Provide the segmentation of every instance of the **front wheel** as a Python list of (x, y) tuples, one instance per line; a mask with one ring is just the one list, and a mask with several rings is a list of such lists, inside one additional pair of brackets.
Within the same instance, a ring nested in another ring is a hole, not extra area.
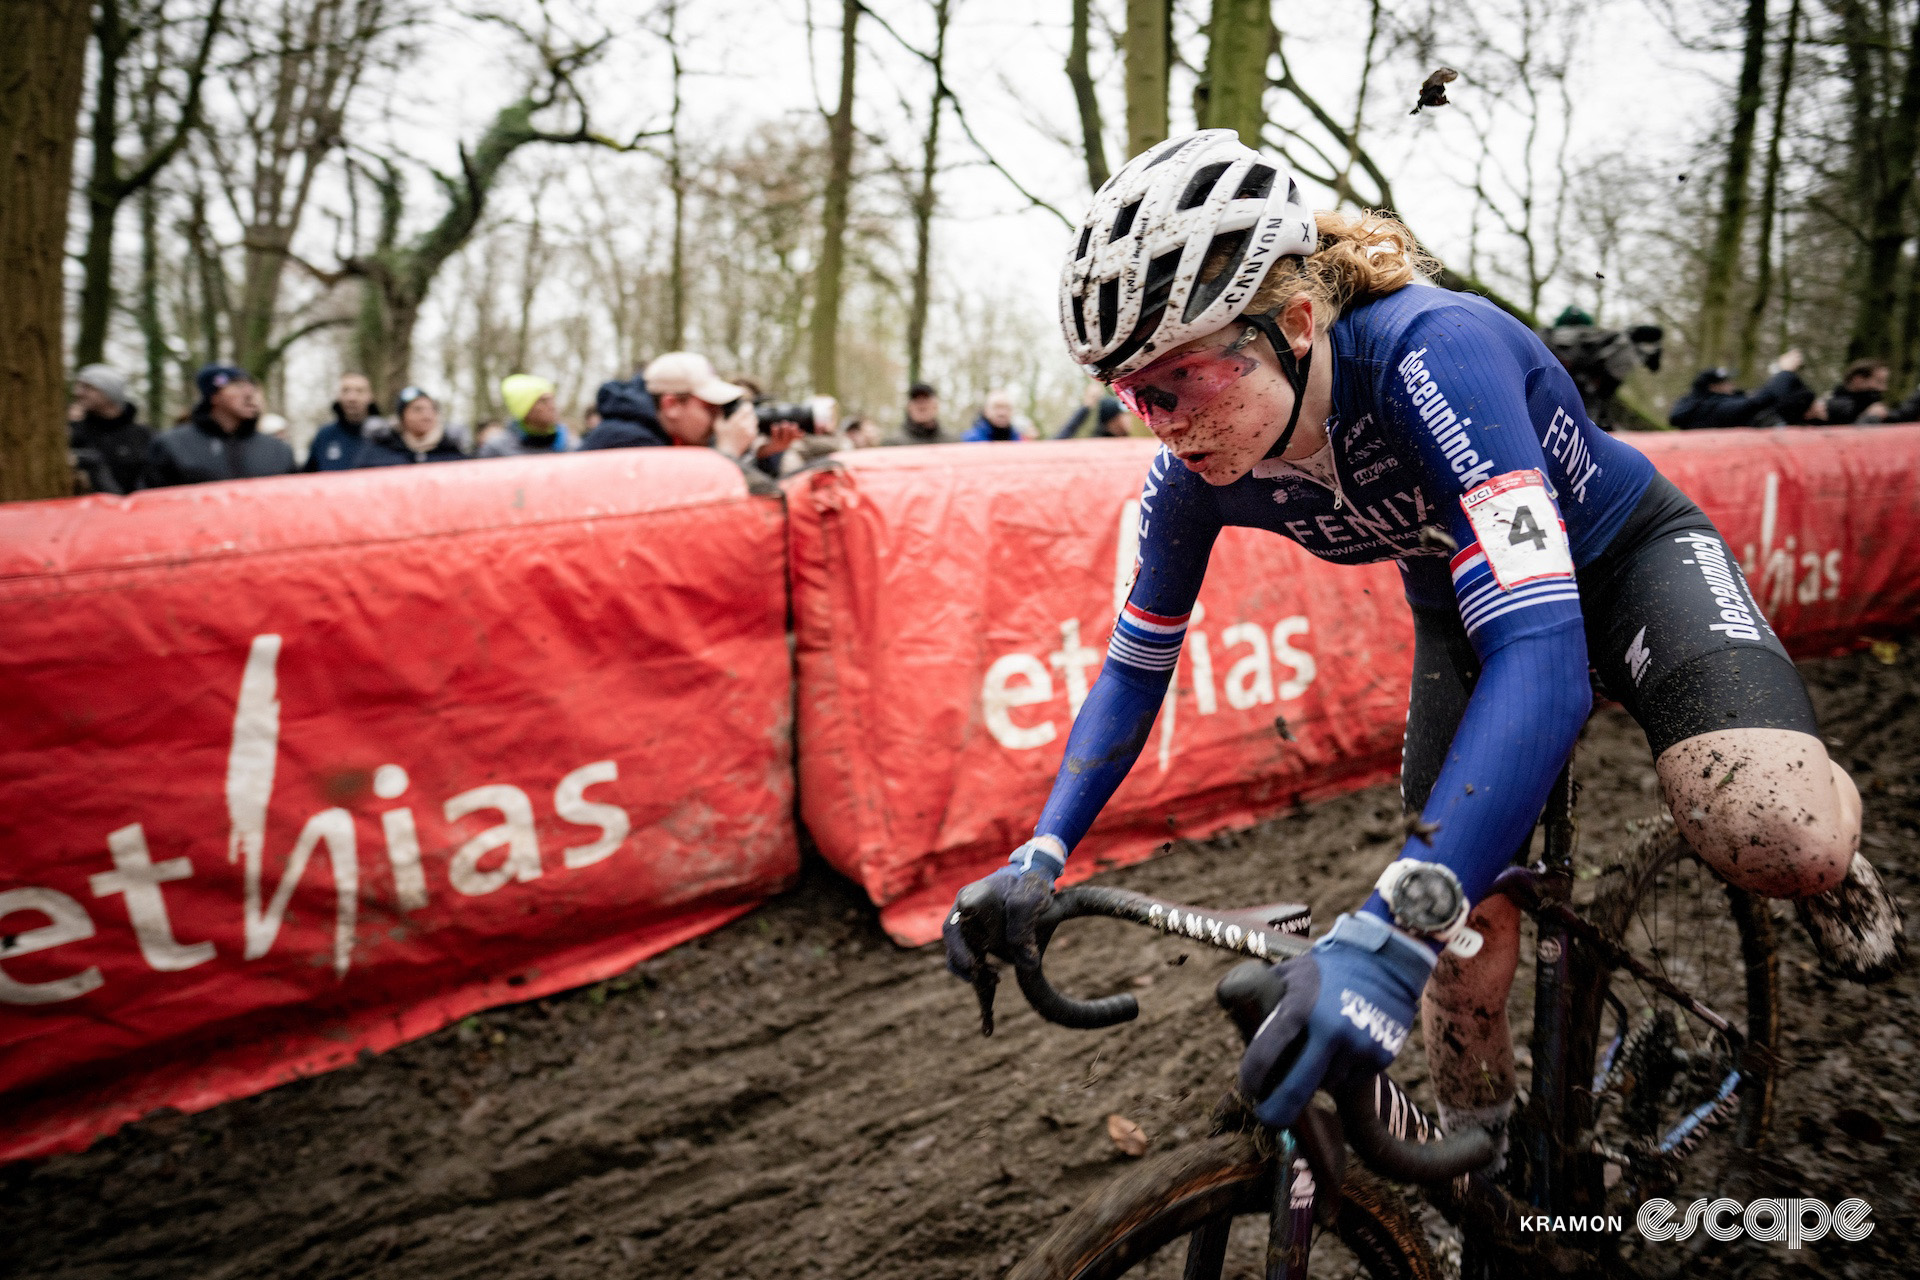
[(1583, 1041), (1595, 1048), (1591, 1130), (1609, 1165), (1610, 1199), (1629, 1206), (1652, 1195), (1711, 1196), (1747, 1162), (1746, 1150), (1762, 1142), (1770, 1125), (1778, 1062), (1778, 995), (1770, 902), (1725, 883), (1692, 852), (1668, 819), (1648, 826), (1602, 885), (1588, 917), (1643, 964), (1725, 1017), (1739, 1034), (1737, 1040), (1716, 1030), (1623, 968), (1604, 975), (1576, 1016)]
[[(1121, 1276), (1219, 1280), (1230, 1249), (1247, 1252), (1257, 1273), (1273, 1196), (1274, 1160), (1260, 1154), (1250, 1134), (1223, 1134), (1128, 1170), (1063, 1219), (1030, 1256), (1009, 1274), (1008, 1280), (1101, 1280)], [(1330, 1277), (1360, 1274), (1379, 1280), (1436, 1280), (1440, 1275), (1423, 1233), (1397, 1191), (1365, 1170), (1349, 1167), (1331, 1226), (1315, 1230), (1310, 1275)], [(1262, 1228), (1257, 1233), (1232, 1233), (1234, 1218), (1258, 1216)]]

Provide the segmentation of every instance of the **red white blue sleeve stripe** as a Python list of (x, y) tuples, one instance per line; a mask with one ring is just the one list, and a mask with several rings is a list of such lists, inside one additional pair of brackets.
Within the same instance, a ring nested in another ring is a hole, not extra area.
[(1451, 561), (1453, 582), (1462, 621), (1470, 637), (1490, 621), (1532, 607), (1564, 601), (1579, 603), (1577, 580), (1570, 574), (1539, 578), (1522, 584), (1510, 591), (1502, 590), (1478, 542), (1461, 549)]
[(1128, 600), (1116, 622), (1108, 650), (1108, 659), (1139, 670), (1153, 672), (1170, 672), (1176, 667), (1191, 613), (1169, 616), (1148, 612)]

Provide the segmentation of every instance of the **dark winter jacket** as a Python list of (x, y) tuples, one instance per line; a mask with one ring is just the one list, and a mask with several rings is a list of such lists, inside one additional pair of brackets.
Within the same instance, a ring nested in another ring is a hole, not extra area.
[(640, 379), (607, 381), (599, 388), (595, 405), (603, 420), (584, 438), (582, 450), (639, 447), (670, 446), (673, 442), (658, 422), (655, 403)]
[(976, 419), (971, 428), (960, 438), (964, 441), (969, 442), (1017, 441), (1022, 439), (1011, 425), (1005, 428), (994, 427), (983, 415)]
[(148, 450), (144, 487), (156, 487), (287, 474), (295, 470), (292, 449), (281, 439), (259, 434), (253, 421), (244, 422), (230, 437), (213, 422), (204, 403), (187, 422), (157, 436)]
[(128, 403), (116, 417), (107, 418), (89, 412), (80, 422), (69, 424), (69, 444), (78, 466), (88, 474), (93, 492), (126, 494), (140, 487), (153, 432), (136, 421), (136, 407)]
[(1776, 373), (1754, 393), (1715, 393), (1707, 389), (1706, 374), (1696, 379), (1692, 391), (1674, 402), (1668, 418), (1675, 428), (1688, 429), (1746, 426), (1769, 426), (1800, 422), (1815, 397), (1797, 373), (1783, 370)]
[(884, 446), (897, 446), (954, 442), (957, 438), (942, 429), (937, 421), (929, 426), (923, 427), (908, 418), (903, 420), (899, 429), (883, 441)]
[(1110, 423), (1125, 412), (1120, 403), (1115, 397), (1107, 396), (1099, 400), (1097, 422), (1088, 422), (1094, 416), (1086, 405), (1078, 406), (1065, 424), (1055, 434), (1054, 439), (1066, 439), (1084, 436), (1088, 438), (1104, 438), (1110, 435)]
[(399, 431), (388, 428), (371, 434), (360, 443), (352, 463), (353, 469), (463, 460), (467, 457), (449, 434), (443, 430), (433, 446), (425, 450), (412, 450)]
[(380, 416), (372, 413), (358, 423), (348, 422), (339, 403), (332, 405), (334, 419), (319, 429), (311, 443), (308, 456), (302, 470), (307, 472), (341, 470), (353, 467), (363, 441), (386, 428), (387, 424)]
[(1900, 423), (1910, 423), (1920, 421), (1920, 388), (1905, 400), (1890, 407), (1886, 416), (1882, 421), (1887, 424)]
[(1867, 409), (1882, 399), (1883, 393), (1872, 389), (1848, 390), (1843, 383), (1831, 392), (1825, 401), (1827, 425), (1844, 425), (1858, 422)]

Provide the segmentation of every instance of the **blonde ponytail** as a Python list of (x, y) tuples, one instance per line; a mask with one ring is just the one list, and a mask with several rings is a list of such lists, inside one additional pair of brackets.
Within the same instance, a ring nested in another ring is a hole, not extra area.
[[(1319, 245), (1310, 257), (1285, 257), (1272, 267), (1244, 311), (1253, 313), (1274, 312), (1294, 295), (1305, 294), (1315, 303), (1316, 329), (1324, 331), (1343, 310), (1389, 294), (1437, 271), (1437, 264), (1422, 251), (1410, 230), (1392, 215), (1374, 209), (1357, 213), (1321, 212), (1315, 214)], [(1218, 265), (1211, 259), (1201, 269), (1201, 279), (1210, 279), (1226, 266), (1224, 253)]]

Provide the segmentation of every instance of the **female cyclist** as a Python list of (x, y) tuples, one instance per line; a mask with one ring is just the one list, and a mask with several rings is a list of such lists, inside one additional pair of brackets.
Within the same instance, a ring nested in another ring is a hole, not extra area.
[[(1857, 849), (1861, 822), (1857, 787), (1826, 755), (1805, 689), (1713, 523), (1639, 453), (1591, 424), (1572, 380), (1530, 329), (1482, 299), (1429, 286), (1413, 236), (1392, 217), (1310, 212), (1291, 179), (1224, 129), (1173, 138), (1138, 156), (1098, 192), (1063, 272), (1062, 321), (1071, 352), (1146, 421), (1163, 444), (1141, 494), (1138, 568), (1101, 672), (1077, 719), (1035, 835), (971, 892), (993, 909), (1003, 959), (1033, 957), (1032, 921), (1075, 846), (1135, 761), (1166, 692), (1216, 535), (1227, 524), (1268, 529), (1335, 563), (1398, 562), (1415, 623), (1414, 679), (1403, 758), (1402, 797), (1424, 822), (1369, 898), (1283, 971), (1287, 996), (1247, 1049), (1239, 1082), (1266, 1124), (1289, 1125), (1320, 1083), (1384, 1068), (1399, 1051), (1424, 988), (1428, 1051), (1445, 1124), (1478, 1123), (1502, 1134), (1516, 1088), (1505, 1011), (1519, 946), (1518, 911), (1505, 897), (1481, 899), (1530, 831), (1591, 709), (1590, 665), (1648, 734), (1664, 799), (1690, 845), (1732, 883), (1764, 895), (1793, 899), (1828, 964), (1861, 981), (1886, 975), (1904, 956), (1899, 911)], [(953, 915), (946, 930), (949, 967), (967, 977), (977, 964)]]

